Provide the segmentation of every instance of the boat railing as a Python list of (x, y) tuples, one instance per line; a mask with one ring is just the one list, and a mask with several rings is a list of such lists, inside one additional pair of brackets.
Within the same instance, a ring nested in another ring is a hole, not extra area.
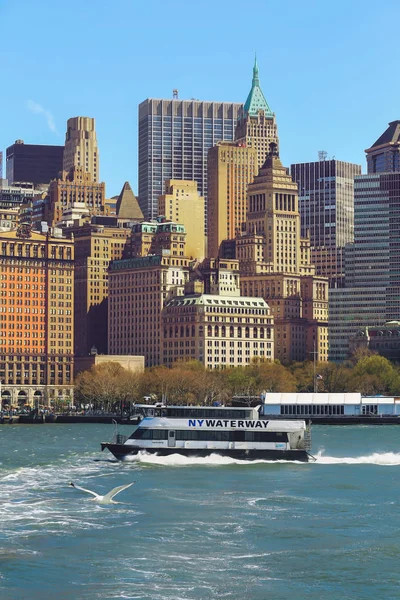
[(304, 448), (307, 450), (311, 450), (312, 443), (312, 439), (311, 428), (310, 424), (308, 424), (304, 433)]

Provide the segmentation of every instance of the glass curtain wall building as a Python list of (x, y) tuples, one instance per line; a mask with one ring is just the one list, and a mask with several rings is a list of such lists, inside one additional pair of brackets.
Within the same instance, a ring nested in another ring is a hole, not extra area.
[(337, 361), (345, 360), (349, 355), (350, 338), (368, 327), (381, 327), (387, 321), (400, 320), (400, 146), (400, 121), (394, 121), (367, 152), (368, 174), (355, 177), (354, 244), (345, 247), (345, 289), (331, 290), (329, 300), (330, 359)]
[(330, 288), (343, 287), (344, 283), (344, 262), (343, 251), (346, 244), (353, 242), (354, 236), (354, 177), (361, 174), (361, 166), (354, 164), (336, 160), (322, 160), (317, 162), (295, 164), (291, 164), (291, 173), (293, 180), (299, 185), (299, 207), (301, 215), (301, 236), (305, 238), (309, 235), (311, 246), (311, 261), (315, 266), (317, 275), (328, 277)]
[(243, 105), (239, 103), (207, 102), (195, 100), (177, 100), (147, 99), (139, 105), (139, 204), (146, 219), (155, 219), (158, 215), (158, 197), (164, 193), (164, 181), (171, 179), (197, 181), (199, 194), (205, 198), (205, 219), (207, 219), (207, 151), (220, 140), (233, 141), (238, 114)]

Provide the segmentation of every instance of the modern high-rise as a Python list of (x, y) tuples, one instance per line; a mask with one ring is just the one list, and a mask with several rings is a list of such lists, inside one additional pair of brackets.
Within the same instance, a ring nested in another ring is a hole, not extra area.
[(238, 114), (243, 105), (239, 103), (211, 102), (196, 100), (183, 100), (147, 99), (139, 105), (139, 146), (138, 150), (139, 166), (139, 203), (146, 219), (155, 219), (158, 214), (158, 199), (163, 193), (166, 180), (173, 179), (197, 181), (199, 195), (205, 198), (205, 209), (207, 214), (207, 158), (208, 150), (221, 140), (234, 141)]
[(78, 167), (83, 169), (85, 173), (89, 173), (93, 182), (99, 182), (99, 153), (95, 125), (95, 119), (88, 117), (75, 117), (68, 119), (63, 162), (63, 171), (69, 172), (74, 167)]
[(190, 258), (199, 260), (203, 260), (205, 255), (205, 239), (204, 229), (198, 225), (204, 222), (204, 198), (199, 195), (196, 181), (182, 180), (167, 180), (165, 184), (165, 193), (159, 199), (159, 203), (158, 208), (160, 216), (164, 216), (167, 220), (184, 225), (186, 232), (186, 255)]
[(64, 146), (60, 146), (25, 144), (22, 140), (17, 140), (14, 144), (10, 146), (6, 149), (6, 177), (10, 184), (28, 182), (34, 185), (48, 185), (52, 179), (57, 178), (63, 167)]
[(300, 217), (298, 202), (298, 187), (280, 161), (277, 146), (271, 142), (270, 151), (264, 164), (255, 178), (248, 188), (248, 207), (245, 231), (236, 240), (236, 250), (240, 265), (241, 279), (241, 292), (243, 296), (262, 297), (269, 304), (275, 323), (275, 357), (284, 362), (310, 360), (314, 357), (321, 362), (327, 360), (328, 352), (328, 279), (315, 275), (315, 269), (310, 260), (310, 244), (308, 238), (301, 238)]
[[(350, 344), (349, 339), (362, 329), (368, 327), (382, 326), (387, 321), (400, 319), (400, 250), (399, 246), (400, 232), (400, 160), (399, 147), (400, 121), (394, 121), (367, 152), (368, 175), (355, 176), (354, 198), (354, 243), (345, 247), (345, 289), (331, 290), (329, 303), (330, 359), (336, 361), (344, 360), (349, 356)], [(396, 169), (391, 172), (383, 169)]]
[(237, 125), (235, 133), (235, 140), (249, 148), (253, 148), (257, 151), (258, 163), (258, 168), (262, 167), (268, 154), (271, 143), (275, 144), (279, 151), (279, 142), (275, 115), (271, 110), (260, 87), (259, 72), (257, 60), (254, 61), (252, 86), (244, 106), (239, 112)]
[(220, 142), (210, 149), (208, 155), (208, 223), (207, 228), (208, 240), (207, 257), (218, 257), (221, 243), (225, 240), (234, 238), (239, 234), (246, 219), (247, 205), (247, 187), (253, 180), (258, 171), (258, 159), (257, 150), (240, 142)]
[(73, 304), (74, 284), (74, 245), (72, 240), (33, 232), (25, 225), (21, 225), (17, 230), (0, 233), (1, 290), (0, 297), (0, 367), (1, 397), (3, 404), (15, 406), (46, 404), (57, 398), (72, 399), (73, 389), (73, 338), (74, 308)]
[(292, 164), (290, 168), (292, 177), (299, 187), (299, 207), (301, 218), (301, 235), (305, 237), (309, 235), (311, 246), (311, 261), (315, 266), (317, 275), (328, 277), (330, 287), (343, 287), (344, 279), (344, 246), (354, 241), (354, 177), (361, 174), (361, 166), (346, 162), (332, 159), (308, 163)]

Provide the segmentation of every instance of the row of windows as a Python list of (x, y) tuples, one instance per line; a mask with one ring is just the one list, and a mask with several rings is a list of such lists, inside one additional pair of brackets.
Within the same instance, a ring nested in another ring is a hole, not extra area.
[(234, 430), (229, 431), (225, 430), (218, 431), (210, 430), (181, 430), (171, 431), (151, 429), (139, 428), (129, 437), (132, 439), (160, 440), (168, 440), (168, 433), (172, 434), (169, 438), (174, 437), (178, 441), (207, 441), (214, 442), (218, 441), (249, 442), (287, 442), (288, 438), (287, 433), (260, 431), (261, 432)]

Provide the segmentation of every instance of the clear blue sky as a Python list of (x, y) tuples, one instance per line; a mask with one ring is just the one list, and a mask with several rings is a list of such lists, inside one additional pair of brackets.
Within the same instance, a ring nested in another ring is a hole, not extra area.
[(78, 115), (95, 117), (100, 151), (100, 175), (107, 185), (107, 196), (118, 194), (127, 179), (137, 192), (137, 105), (147, 97), (171, 98), (173, 88), (179, 88), (179, 98), (244, 102), (250, 88), (254, 55), (257, 51), (261, 85), (270, 107), (276, 113), (283, 164), (316, 160), (318, 150), (326, 150), (329, 157), (360, 163), (365, 170), (364, 152), (386, 128), (388, 122), (400, 118), (400, 94), (398, 24), (400, 20), (399, 0), (338, 0), (331, 2), (320, 0), (254, 0), (247, 2), (232, 0), (169, 0), (67, 0), (0, 0), (1, 45), (0, 146), (2, 150), (19, 138), (28, 143), (63, 144), (67, 118)]

